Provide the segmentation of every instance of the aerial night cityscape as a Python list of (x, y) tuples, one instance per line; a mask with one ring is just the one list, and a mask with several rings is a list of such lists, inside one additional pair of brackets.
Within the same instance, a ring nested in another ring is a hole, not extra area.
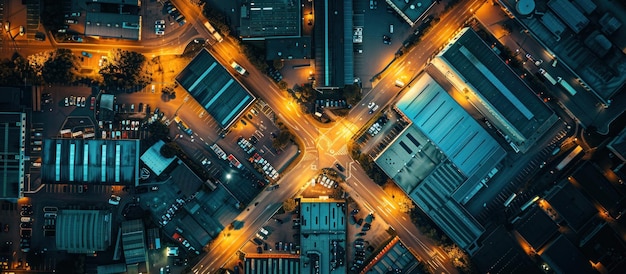
[(0, 0), (0, 273), (260, 274), (429, 273), (626, 273), (626, 79), (626, 0), (60, 0)]

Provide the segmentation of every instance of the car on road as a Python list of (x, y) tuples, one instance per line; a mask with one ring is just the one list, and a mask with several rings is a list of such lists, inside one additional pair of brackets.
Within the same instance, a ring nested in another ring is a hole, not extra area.
[(335, 166), (338, 170), (342, 172), (345, 171), (344, 167), (338, 163), (336, 163)]
[(20, 26), (19, 31), (19, 35), (22, 36), (25, 34), (25, 30), (24, 26)]
[(236, 70), (239, 74), (244, 75), (246, 74), (246, 70), (237, 63), (233, 61), (231, 63), (231, 67)]
[(157, 30), (156, 29), (155, 34), (160, 36), (164, 35), (164, 31), (162, 30)]
[(165, 20), (160, 19), (162, 20), (157, 20), (155, 21), (155, 25), (165, 25)]
[(69, 98), (67, 97), (65, 97), (64, 104), (66, 107), (69, 106)]
[(371, 114), (375, 112), (379, 107), (378, 105), (374, 105), (373, 108), (370, 109), (368, 113)]
[(97, 97), (93, 96), (92, 95), (90, 105), (90, 109), (93, 110), (95, 108), (96, 98)]
[(78, 21), (74, 19), (67, 19), (66, 18), (65, 23), (70, 24), (78, 24)]
[(388, 35), (383, 35), (383, 43), (389, 45), (391, 45), (391, 37), (387, 36)]
[(536, 66), (538, 66), (542, 64), (543, 62), (544, 61), (540, 59), (536, 59), (530, 54), (528, 53), (524, 56), (526, 56), (526, 58), (533, 62)]
[(85, 57), (90, 58), (92, 57), (92, 54), (88, 52), (84, 51), (83, 52), (82, 50), (81, 55)]
[(71, 39), (74, 41), (79, 42), (83, 42), (83, 39), (80, 37), (76, 35), (73, 35)]

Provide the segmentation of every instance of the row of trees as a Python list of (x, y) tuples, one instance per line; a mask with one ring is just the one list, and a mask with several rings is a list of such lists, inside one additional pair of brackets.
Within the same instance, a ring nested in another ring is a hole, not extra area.
[(110, 88), (123, 89), (130, 89), (137, 86), (143, 87), (152, 81), (150, 72), (148, 71), (146, 59), (144, 55), (136, 52), (117, 49), (113, 51), (111, 59), (99, 71), (103, 79), (103, 85)]
[[(53, 51), (47, 51), (38, 53), (25, 58), (17, 53), (13, 55), (11, 59), (5, 59), (0, 61), (0, 84), (9, 86), (54, 84), (58, 83), (71, 84), (83, 80), (78, 74), (80, 65), (78, 57), (69, 49), (60, 48)], [(145, 56), (140, 53), (117, 49), (111, 55), (110, 61), (103, 66), (99, 72), (102, 79), (89, 81), (98, 83), (107, 87), (111, 90), (128, 89), (138, 86), (144, 86), (151, 82), (151, 75), (147, 68), (147, 62)]]

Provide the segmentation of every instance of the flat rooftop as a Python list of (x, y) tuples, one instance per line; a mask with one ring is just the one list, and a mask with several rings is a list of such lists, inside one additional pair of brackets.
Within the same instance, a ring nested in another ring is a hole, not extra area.
[(19, 199), (21, 195), (20, 189), (23, 187), (24, 169), (25, 166), (22, 149), (26, 141), (27, 136), (23, 133), (26, 129), (26, 114), (18, 112), (2, 112), (0, 115), (0, 155), (0, 174), (1, 178), (0, 185), (0, 199)]
[(480, 273), (515, 273), (538, 274), (542, 273), (535, 262), (531, 261), (530, 257), (522, 249), (519, 244), (509, 233), (503, 225), (499, 226), (483, 239), (483, 243), (479, 251), (472, 256), (472, 260)]
[(559, 227), (556, 224), (540, 207), (533, 207), (531, 211), (526, 214), (524, 218), (515, 223), (515, 228), (528, 244), (536, 250), (538, 250), (552, 238), (556, 234)]
[(598, 212), (598, 211), (590, 201), (577, 189), (570, 182), (565, 182), (560, 190), (550, 197), (546, 199), (551, 206), (564, 220), (566, 220), (569, 227), (576, 231), (581, 231), (585, 224), (589, 222)]
[[(470, 177), (481, 170), (483, 166), (494, 166), (507, 154), (492, 136), (487, 132), (428, 74), (424, 74), (415, 80), (395, 106), (412, 122), (410, 127), (415, 127), (427, 137), (427, 141), (436, 145), (459, 170), (465, 177)], [(407, 134), (405, 139), (397, 139), (395, 143), (399, 143), (405, 151), (403, 158), (405, 162), (418, 153), (421, 143)], [(407, 149), (409, 145), (417, 149)]]
[(85, 36), (92, 36), (112, 38), (117, 38), (135, 40), (140, 40), (141, 34), (141, 16), (137, 15), (127, 14), (100, 13), (88, 12), (85, 18)]
[(301, 208), (300, 212), (301, 216), (301, 233), (333, 233), (340, 232), (345, 233), (347, 220), (344, 210), (345, 207), (337, 206), (338, 203), (344, 203), (343, 201), (329, 200), (313, 200), (302, 198), (301, 201)]
[(154, 172), (157, 177), (173, 162), (177, 159), (177, 157), (167, 158), (163, 157), (163, 156), (160, 152), (160, 150), (165, 143), (161, 139), (152, 146), (142, 154), (140, 159), (144, 162), (148, 168)]
[(555, 273), (598, 273), (592, 267), (589, 260), (580, 252), (576, 245), (570, 242), (564, 235), (561, 235), (538, 254), (550, 266)]
[(183, 88), (189, 92), (192, 96), (216, 121), (223, 128), (227, 128), (232, 124), (249, 105), (251, 105), (255, 98), (238, 80), (205, 49), (199, 52), (198, 54), (176, 78), (176, 80)]
[(534, 143), (528, 140), (535, 135), (541, 135), (556, 121), (557, 117), (552, 111), (535, 93), (531, 88), (527, 86), (471, 28), (465, 28), (433, 59), (432, 64), (445, 75), (453, 74), (455, 76), (446, 76), (458, 91), (469, 90), (474, 96), (469, 96), (469, 101), (485, 115), (492, 117), (486, 117), (514, 140), (519, 141), (518, 145), (523, 146)]
[(615, 218), (619, 215), (619, 211), (622, 209), (622, 205), (625, 200), (626, 194), (621, 187), (614, 186), (592, 162), (585, 162), (580, 168), (576, 170), (572, 176), (572, 181), (593, 199), (604, 209)]
[(105, 250), (112, 244), (112, 226), (111, 222), (112, 218), (112, 214), (108, 211), (94, 210), (59, 210), (56, 221), (56, 249), (66, 251), (70, 253), (82, 253), (87, 254)]
[[(345, 257), (347, 248), (346, 237), (346, 225), (347, 219), (345, 213), (345, 201), (341, 200), (329, 200), (305, 198), (301, 198), (300, 203), (300, 217), (301, 227), (300, 231), (301, 259), (301, 273), (315, 273), (314, 265), (319, 265), (320, 273), (346, 273), (346, 259)], [(339, 265), (338, 260), (344, 261), (343, 265)], [(306, 233), (307, 237), (303, 237)]]
[[(574, 79), (578, 77), (588, 86), (595, 99), (590, 105), (597, 103), (607, 104), (623, 87), (626, 82), (626, 57), (626, 28), (620, 26), (626, 22), (626, 12), (621, 1), (572, 1), (552, 0), (534, 1), (537, 7), (531, 11), (535, 16), (525, 16), (519, 13), (517, 8), (519, 0), (500, 0), (503, 6), (521, 22), (524, 28), (528, 29), (536, 39), (541, 40), (543, 45), (558, 58), (560, 64), (566, 64), (569, 69), (573, 70), (574, 74), (570, 76), (562, 75), (564, 79), (570, 78), (569, 83), (583, 95), (587, 88)], [(590, 33), (601, 30), (604, 35), (593, 37)], [(596, 43), (596, 39), (611, 42), (601, 45)], [(539, 15), (551, 11), (546, 21), (546, 15)], [(592, 36), (594, 40), (584, 41)], [(590, 9), (594, 12), (589, 14)]]
[(41, 179), (43, 184), (90, 184), (113, 185), (138, 185), (139, 177), (139, 140), (119, 139), (44, 139), (42, 149)]
[(266, 41), (266, 60), (285, 59), (311, 59), (311, 54), (312, 40), (310, 36), (293, 38), (277, 39), (271, 39)]
[(417, 22), (420, 17), (433, 5), (435, 1), (431, 0), (385, 0), (406, 22), (413, 27)]
[(123, 221), (121, 225), (122, 243), (124, 254), (126, 264), (133, 264), (147, 261), (146, 260), (146, 241), (144, 225), (141, 219)]
[(301, 5), (298, 1), (272, 0), (257, 0), (242, 4), (241, 9), (239, 33), (240, 37), (244, 40), (250, 40), (272, 38), (300, 36), (301, 30), (302, 16)]
[(463, 206), (485, 185), (480, 182), (491, 170), (495, 168), (506, 155), (505, 151), (430, 75), (424, 74), (414, 81), (396, 105), (397, 110), (411, 123), (375, 160), (384, 172), (394, 179), (403, 190), (453, 240), (462, 248), (466, 250), (476, 248), (475, 242), (485, 230)]
[(279, 257), (279, 254), (275, 254), (275, 256), (263, 256), (266, 254), (256, 254), (252, 253), (250, 254), (246, 254), (246, 259), (244, 263), (244, 269), (243, 273), (250, 274), (263, 274), (282, 273), (297, 274), (301, 273), (300, 270), (300, 258), (291, 258)]
[[(352, 5), (353, 1), (314, 1), (315, 10), (314, 47), (316, 84), (318, 88), (342, 88), (346, 85), (352, 85), (354, 82), (354, 58), (352, 37), (353, 27), (353, 17), (354, 13)], [(334, 41), (342, 41), (340, 44)]]
[(373, 260), (364, 268), (363, 273), (388, 273), (389, 269), (402, 271), (393, 273), (414, 273), (418, 272), (419, 259), (414, 256), (401, 242), (399, 237), (396, 236), (377, 254), (374, 260)]

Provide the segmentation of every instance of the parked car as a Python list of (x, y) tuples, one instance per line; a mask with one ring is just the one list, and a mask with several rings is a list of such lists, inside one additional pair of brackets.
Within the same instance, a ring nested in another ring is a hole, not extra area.
[(115, 205), (119, 205), (121, 199), (122, 198), (116, 195), (111, 195), (111, 196), (108, 202), (110, 203), (108, 204)]

